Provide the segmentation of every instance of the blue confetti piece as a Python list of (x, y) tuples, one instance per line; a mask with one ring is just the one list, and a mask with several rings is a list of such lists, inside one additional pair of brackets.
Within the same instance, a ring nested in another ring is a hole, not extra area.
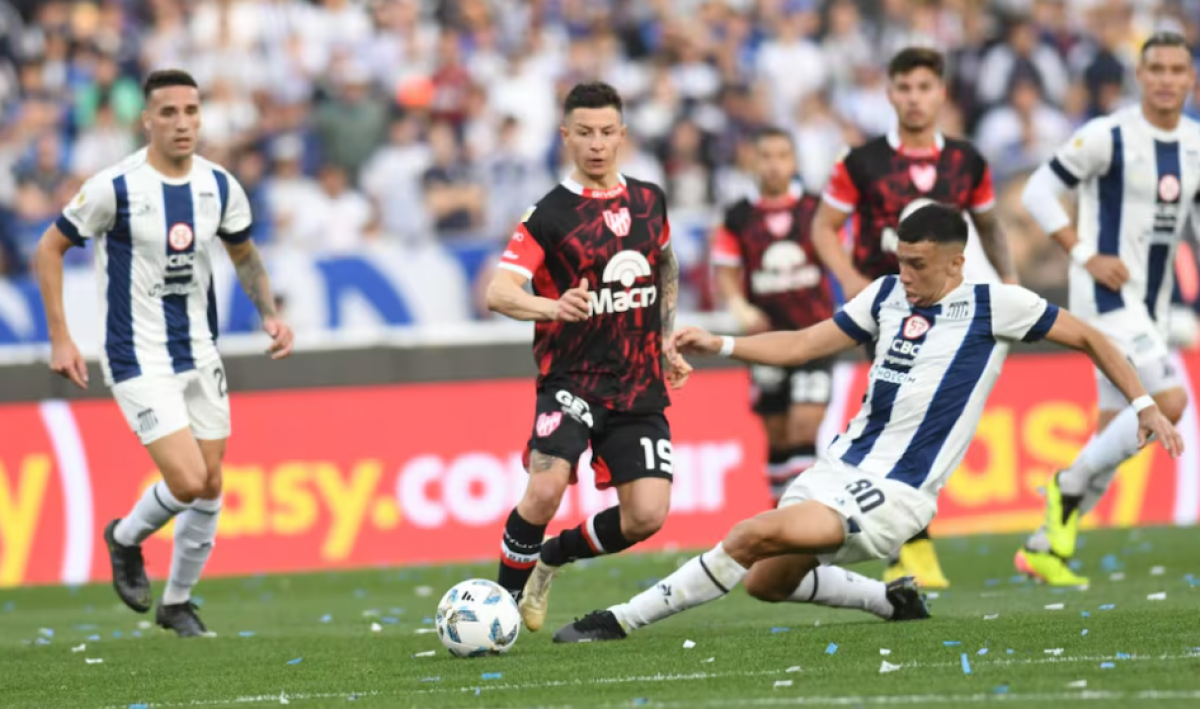
[(303, 659), (304, 658), (300, 657), (294, 659), (287, 662), (288, 665), (297, 665), (301, 663)]
[(827, 647), (825, 651), (827, 655), (832, 655), (836, 653), (838, 649), (838, 645), (835, 643), (830, 643)]
[(441, 679), (439, 675), (436, 677), (430, 677), (422, 678), (419, 682), (440, 682)]
[(320, 622), (323, 623), (329, 623), (333, 620), (331, 614), (325, 614), (320, 618)]
[(39, 637), (36, 641), (36, 645), (50, 645), (50, 641), (43, 637)]
[(477, 687), (476, 686), (474, 695), (476, 696), (480, 696), (481, 692), (481, 689)]
[(998, 579), (986, 579), (985, 582), (985, 586), (991, 587), (999, 585), (1002, 582)]
[(142, 632), (138, 630), (134, 630), (136, 631), (132, 631), (131, 636), (135, 638), (142, 638)]
[(386, 624), (399, 624), (399, 619), (395, 617), (390, 616), (382, 617), (382, 621)]
[(1074, 571), (1077, 571), (1083, 568), (1083, 562), (1078, 559), (1072, 559), (1068, 564), (1069, 568)]
[(428, 625), (430, 625), (434, 624), (434, 619), (429, 617), (426, 617), (422, 619), (422, 623)]
[(1117, 659), (1131, 659), (1133, 655), (1121, 652), (1117, 652), (1116, 655)]
[(986, 648), (981, 648), (976, 654), (980, 656), (987, 655), (989, 651), (989, 649), (985, 647)]
[(1138, 550), (1143, 553), (1148, 553), (1153, 550), (1153, 544), (1148, 541), (1139, 545)]
[(239, 636), (244, 638), (253, 637), (257, 634), (253, 631), (240, 631), (238, 634)]
[(978, 548), (977, 552), (982, 555), (987, 555), (990, 551), (989, 545), (982, 545)]
[(652, 578), (644, 579), (638, 581), (637, 585), (640, 590), (644, 590), (650, 588), (654, 586), (658, 583), (660, 579), (656, 577)]
[(113, 637), (118, 639), (122, 637), (122, 632), (118, 630), (117, 631), (113, 631)]
[(204, 597), (194, 596), (189, 600), (198, 607), (202, 607), (205, 602)]
[(1087, 611), (1082, 611), (1081, 613), (1081, 617), (1085, 618), (1089, 618), (1091, 614)]
[(90, 636), (88, 636), (87, 640), (92, 641), (100, 641), (101, 639), (102, 638), (98, 635), (94, 634)]
[(394, 615), (402, 615), (406, 613), (406, 609), (402, 607), (393, 607), (389, 609), (390, 613)]
[(1012, 584), (1021, 584), (1025, 583), (1027, 579), (1024, 575), (1017, 575), (1010, 577), (1009, 582)]
[(632, 700), (632, 705), (639, 706), (644, 705), (648, 703), (648, 699), (639, 697)]
[(1009, 685), (1005, 684), (997, 686), (993, 688), (993, 694), (1007, 694), (1009, 691)]
[(971, 674), (971, 667), (967, 653), (961, 653), (961, 661), (962, 669), (964, 674)]
[(481, 676), (482, 679), (487, 680), (501, 679), (503, 673), (495, 672), (493, 673), (483, 673)]
[(1115, 572), (1121, 568), (1121, 563), (1115, 555), (1110, 553), (1102, 558), (1101, 565), (1102, 570), (1106, 572)]
[(1103, 662), (1099, 665), (1101, 669), (1110, 669), (1115, 668), (1115, 663), (1111, 662)]
[(354, 594), (355, 597), (360, 599), (366, 597), (367, 593), (366, 589), (358, 588), (360, 589), (355, 589)]
[(1088, 635), (1088, 629), (1083, 629), (1081, 633), (1082, 636), (1084, 636)]
[(148, 709), (150, 705), (141, 703), (129, 704), (128, 709)]
[(83, 624), (74, 626), (74, 629), (81, 632), (94, 630), (98, 627), (94, 624)]
[(1011, 649), (1007, 649), (1006, 652), (1009, 656), (1010, 655), (1014, 654), (1014, 650), (1010, 648)]
[(948, 647), (955, 646), (960, 646), (962, 643), (959, 641), (954, 641), (948, 640), (943, 642), (943, 645)]
[(790, 629), (786, 627), (772, 627), (770, 631), (772, 634), (779, 633), (784, 633), (789, 632)]
[(3, 609), (4, 613), (10, 613), (14, 611), (16, 606), (14, 601), (9, 601), (4, 604)]
[(1111, 610), (1115, 608), (1115, 604), (1105, 604), (1107, 605), (1103, 605), (1099, 606), (1099, 610)]
[(260, 597), (263, 602), (270, 602), (273, 598), (273, 594), (269, 592), (264, 592)]

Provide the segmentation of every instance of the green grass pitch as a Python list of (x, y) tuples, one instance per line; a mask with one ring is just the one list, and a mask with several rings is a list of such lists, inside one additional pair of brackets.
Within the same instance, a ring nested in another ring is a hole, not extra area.
[[(579, 565), (560, 575), (553, 594), (548, 628), (537, 635), (524, 631), (507, 656), (466, 660), (452, 658), (429, 630), (436, 601), (451, 584), (469, 577), (492, 578), (495, 563), (201, 581), (202, 616), (219, 637), (183, 641), (156, 629), (138, 628), (141, 617), (122, 607), (108, 586), (0, 590), (0, 707), (75, 709), (281, 705), (309, 708), (508, 707), (968, 706), (1002, 704), (1024, 707), (1197, 707), (1200, 699), (1200, 529), (1154, 529), (1089, 532), (1079, 556), (1093, 583), (1088, 591), (1051, 590), (1015, 579), (1011, 561), (1017, 537), (977, 537), (939, 540), (942, 561), (955, 586), (931, 601), (934, 620), (890, 625), (861, 613), (790, 604), (762, 605), (737, 590), (728, 598), (643, 630), (621, 643), (553, 646), (551, 631), (579, 614), (623, 600), (682, 563), (686, 554), (629, 555)], [(882, 571), (874, 564), (858, 568), (866, 574)], [(901, 668), (881, 674), (883, 661)]]

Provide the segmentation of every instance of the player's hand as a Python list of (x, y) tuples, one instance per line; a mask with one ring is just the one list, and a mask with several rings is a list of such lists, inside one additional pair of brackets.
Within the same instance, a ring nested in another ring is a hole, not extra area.
[(1001, 280), (1002, 284), (1011, 285), (1020, 285), (1019, 277), (1015, 276), (1002, 277)]
[(292, 353), (294, 336), (292, 329), (284, 322), (276, 318), (268, 318), (263, 321), (263, 327), (267, 334), (272, 337), (272, 343), (266, 352), (274, 360), (286, 358)]
[(1183, 439), (1170, 421), (1165, 417), (1157, 406), (1152, 406), (1142, 410), (1138, 414), (1139, 427), (1138, 434), (1139, 448), (1145, 446), (1154, 436), (1160, 443), (1173, 458), (1178, 458), (1183, 450)]
[(1087, 260), (1086, 269), (1097, 281), (1112, 291), (1119, 291), (1123, 285), (1130, 278), (1129, 273), (1123, 262), (1116, 256), (1096, 255)]
[(768, 318), (762, 310), (745, 300), (736, 300), (730, 303), (730, 309), (735, 319), (744, 332), (749, 335), (770, 331), (770, 323)]
[(590, 296), (588, 290), (588, 280), (584, 278), (577, 287), (568, 290), (556, 302), (553, 314), (553, 320), (565, 322), (578, 322), (586, 320), (590, 317)]
[(846, 300), (849, 300), (856, 296), (870, 285), (871, 281), (855, 270), (853, 275), (844, 282), (840, 283)]
[(81, 389), (86, 389), (88, 385), (88, 375), (86, 363), (82, 357), (73, 341), (69, 340), (52, 343), (50, 368), (55, 373), (73, 382)]
[(719, 354), (722, 344), (721, 338), (697, 327), (689, 326), (675, 332), (671, 339), (669, 348), (679, 354), (697, 354), (714, 355)]
[(691, 366), (678, 351), (671, 346), (672, 338), (668, 338), (668, 344), (664, 352), (664, 362), (666, 370), (666, 380), (669, 387), (675, 390), (683, 388), (692, 370)]

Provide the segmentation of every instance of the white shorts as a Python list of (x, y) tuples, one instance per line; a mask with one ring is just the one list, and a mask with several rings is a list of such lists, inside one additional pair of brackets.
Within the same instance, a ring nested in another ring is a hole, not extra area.
[(936, 498), (901, 482), (881, 477), (823, 457), (815, 466), (798, 477), (789, 485), (779, 504), (780, 508), (810, 500), (818, 502), (838, 512), (842, 519), (846, 534), (845, 543), (834, 552), (817, 556), (822, 564), (846, 565), (873, 559), (885, 559), (897, 552), (903, 544), (929, 525), (936, 514)]
[(223, 366), (219, 362), (204, 369), (197, 369), (178, 374), (141, 376), (115, 384), (111, 389), (130, 427), (145, 445), (177, 431), (190, 427), (198, 440), (216, 440), (228, 438), (231, 430), (230, 409)]
[[(1088, 323), (1106, 335), (1133, 364), (1143, 385), (1152, 396), (1184, 385), (1172, 362), (1165, 334), (1160, 327), (1143, 312), (1129, 309), (1123, 309), (1088, 319)], [(1100, 370), (1095, 369), (1099, 409), (1103, 411), (1118, 411), (1130, 404), (1120, 391)]]

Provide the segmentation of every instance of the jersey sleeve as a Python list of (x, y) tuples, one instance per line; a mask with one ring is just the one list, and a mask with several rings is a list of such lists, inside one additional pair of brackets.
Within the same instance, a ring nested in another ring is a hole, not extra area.
[(740, 243), (732, 231), (722, 224), (714, 233), (711, 251), (711, 261), (714, 266), (741, 267), (743, 255)]
[(995, 207), (995, 193), (991, 170), (986, 161), (980, 155), (981, 168), (969, 198), (969, 209), (974, 212), (987, 212)]
[(532, 207), (515, 230), (500, 260), (499, 267), (515, 272), (529, 279), (533, 278), (535, 273), (542, 265), (544, 261), (544, 251), (530, 229), (535, 224), (531, 221), (536, 207)]
[(1059, 308), (1035, 293), (1023, 287), (1015, 285), (990, 285), (992, 304), (992, 327), (994, 336), (998, 339), (1017, 340), (1033, 342), (1043, 339), (1054, 324), (1058, 316)]
[(228, 243), (236, 244), (243, 243), (251, 237), (252, 214), (249, 199), (244, 189), (234, 177), (228, 175), (228, 194), (224, 195), (223, 212), (218, 234), (222, 240)]
[(885, 276), (876, 280), (846, 304), (833, 317), (835, 324), (846, 334), (857, 342), (863, 343), (877, 338), (879, 333), (878, 319), (881, 306), (895, 286), (898, 279), (894, 276)]
[(1106, 170), (1112, 158), (1113, 140), (1110, 125), (1100, 120), (1094, 120), (1086, 124), (1075, 133), (1067, 144), (1059, 149), (1049, 162), (1050, 168), (1060, 181), (1069, 188), (1075, 187), (1079, 182), (1100, 174)]
[(671, 242), (671, 230), (667, 204), (667, 199), (665, 191), (661, 187), (657, 187), (658, 196), (661, 201), (663, 212), (663, 230), (659, 239), (659, 246), (661, 250), (667, 249)]
[(822, 197), (824, 201), (840, 211), (847, 213), (855, 211), (860, 198), (860, 192), (851, 175), (847, 165), (848, 151), (834, 166)]
[(83, 246), (85, 239), (94, 238), (106, 232), (114, 225), (116, 210), (116, 195), (112, 180), (97, 175), (83, 184), (79, 192), (65, 208), (55, 223), (58, 229), (75, 245)]

